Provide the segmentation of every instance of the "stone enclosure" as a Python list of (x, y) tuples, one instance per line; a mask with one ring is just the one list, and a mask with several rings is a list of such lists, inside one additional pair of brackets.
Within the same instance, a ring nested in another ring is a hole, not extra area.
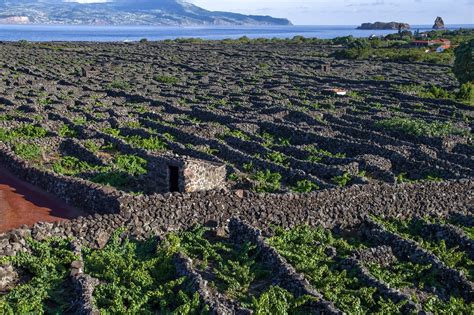
[[(296, 43), (283, 41), (272, 43), (173, 42), (147, 43), (0, 43), (0, 166), (26, 181), (84, 211), (88, 215), (67, 221), (24, 226), (0, 235), (0, 257), (30, 251), (27, 239), (44, 240), (53, 237), (73, 239), (73, 251), (80, 257), (71, 264), (71, 278), (78, 293), (77, 305), (83, 314), (97, 314), (92, 294), (99, 281), (84, 272), (80, 246), (103, 248), (117, 229), (124, 228), (123, 235), (140, 240), (156, 237), (160, 240), (170, 232), (187, 230), (197, 225), (208, 226), (216, 236), (225, 235), (238, 245), (248, 241), (262, 252), (264, 265), (275, 274), (275, 282), (296, 296), (310, 295), (319, 299), (310, 308), (317, 313), (342, 314), (341, 310), (330, 301), (267, 242), (276, 227), (291, 228), (302, 225), (324, 228), (349, 239), (352, 234), (375, 245), (339, 258), (344, 270), (356, 272), (358, 279), (395, 303), (406, 301), (401, 313), (420, 311), (421, 307), (410, 295), (372, 277), (363, 264), (407, 259), (412, 263), (428, 264), (467, 303), (473, 302), (473, 284), (463, 273), (445, 264), (419, 244), (381, 226), (371, 217), (409, 219), (427, 217), (440, 221), (423, 227), (428, 239), (444, 239), (450, 247), (458, 246), (472, 258), (472, 240), (458, 227), (446, 222), (456, 219), (468, 228), (472, 227), (474, 204), (474, 152), (472, 138), (473, 108), (451, 99), (435, 99), (419, 93), (421, 82), (453, 90), (457, 84), (447, 65), (335, 59), (331, 56), (339, 47), (316, 42)], [(179, 252), (172, 260), (178, 274), (191, 280), (193, 289), (215, 314), (250, 314), (249, 310), (210, 289), (205, 274), (196, 269), (192, 259)], [(0, 266), (0, 288), (7, 291), (16, 271), (7, 266)], [(338, 89), (348, 91), (344, 97), (324, 92)], [(327, 256), (338, 254), (333, 247), (327, 247)], [(450, 296), (445, 291), (437, 293), (444, 298)]]

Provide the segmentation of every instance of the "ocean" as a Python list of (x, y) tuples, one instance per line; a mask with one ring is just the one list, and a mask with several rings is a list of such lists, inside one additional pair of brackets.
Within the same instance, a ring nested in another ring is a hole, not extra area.
[[(0, 41), (16, 41), (20, 40), (35, 41), (83, 41), (112, 42), (135, 41), (145, 38), (149, 40), (160, 40), (182, 38), (199, 38), (213, 40), (229, 38), (233, 39), (245, 36), (252, 38), (291, 38), (295, 36), (314, 37), (324, 39), (334, 38), (340, 36), (368, 37), (372, 35), (385, 35), (398, 32), (394, 30), (357, 30), (355, 25), (335, 26), (235, 26), (191, 27), (134, 26), (81, 26), (59, 25), (0, 25)], [(412, 25), (412, 31), (418, 30), (423, 31), (431, 29), (431, 25)], [(474, 28), (473, 24), (468, 25), (448, 25), (447, 29)]]

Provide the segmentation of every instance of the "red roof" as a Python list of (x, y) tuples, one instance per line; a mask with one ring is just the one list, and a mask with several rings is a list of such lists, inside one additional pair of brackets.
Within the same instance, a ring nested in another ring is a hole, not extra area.
[(451, 43), (450, 40), (446, 39), (435, 39), (437, 40), (432, 40), (429, 42), (434, 43), (445, 44), (449, 44)]
[(415, 40), (412, 42), (427, 43), (429, 42), (434, 43), (450, 43), (450, 40), (446, 39), (435, 39), (433, 40)]
[(412, 41), (412, 43), (417, 44), (423, 44), (432, 45), (436, 44), (445, 45), (449, 45), (451, 44), (450, 40), (446, 39), (436, 39), (434, 40), (416, 40)]

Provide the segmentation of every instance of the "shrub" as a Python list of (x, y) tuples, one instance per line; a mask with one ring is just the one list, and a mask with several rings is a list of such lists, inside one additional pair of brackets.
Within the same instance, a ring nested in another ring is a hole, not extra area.
[(84, 146), (86, 148), (92, 152), (94, 153), (98, 152), (101, 148), (101, 146), (92, 140), (90, 139), (89, 139), (85, 141)]
[(34, 160), (38, 159), (41, 155), (41, 150), (39, 146), (33, 144), (19, 143), (13, 147), (13, 151), (19, 156), (24, 159), (29, 160)]
[(265, 147), (270, 147), (274, 145), (275, 141), (275, 137), (269, 133), (265, 132), (263, 132), (261, 136), (262, 137), (264, 141), (262, 145)]
[(130, 181), (130, 178), (128, 174), (123, 172), (115, 172), (111, 171), (111, 172), (102, 173), (98, 174), (91, 179), (91, 181), (99, 184), (112, 186), (118, 189), (125, 189), (128, 185)]
[(59, 174), (72, 176), (95, 169), (96, 167), (90, 165), (86, 162), (82, 161), (75, 157), (71, 156), (66, 156), (57, 161), (52, 166), (53, 171)]
[(163, 133), (162, 136), (166, 139), (171, 142), (175, 141), (175, 137), (171, 134), (167, 132)]
[(400, 117), (394, 117), (378, 121), (375, 125), (379, 127), (385, 128), (391, 130), (399, 131), (404, 133), (417, 136), (442, 137), (450, 135), (465, 135), (469, 134), (469, 131), (462, 129), (454, 127), (450, 122), (446, 122), (436, 121), (430, 123), (425, 121), (421, 119), (416, 119)]
[(452, 50), (449, 49), (442, 53), (426, 53), (424, 48), (387, 47), (379, 48), (374, 48), (369, 46), (359, 45), (357, 46), (353, 45), (352, 47), (333, 53), (334, 57), (340, 58), (357, 59), (380, 59), (394, 61), (419, 62), (423, 62), (439, 64), (448, 64), (452, 62), (453, 57)]
[(434, 86), (436, 85), (431, 85), (431, 86), (428, 91), (428, 97), (440, 99), (445, 99), (450, 98), (450, 93), (442, 88), (438, 87)]
[(301, 180), (297, 182), (296, 186), (291, 189), (295, 192), (304, 193), (308, 193), (319, 189), (320, 187), (316, 184), (310, 181), (305, 179), (306, 180)]
[(58, 132), (58, 134), (62, 137), (68, 137), (70, 138), (75, 137), (77, 136), (77, 132), (73, 129), (71, 129), (68, 125), (64, 124), (60, 129)]
[(65, 301), (74, 293), (69, 290), (65, 284), (66, 279), (69, 277), (70, 265), (76, 258), (70, 249), (69, 241), (56, 238), (52, 238), (42, 242), (38, 242), (31, 239), (27, 241), (32, 252), (21, 252), (13, 257), (4, 257), (0, 258), (0, 265), (10, 263), (14, 266), (22, 269), (27, 272), (31, 278), (28, 282), (18, 285), (5, 295), (0, 295), (0, 314), (59, 314), (67, 312), (70, 305)]
[(120, 135), (120, 131), (119, 129), (111, 128), (110, 127), (108, 128), (103, 129), (103, 132), (107, 134), (111, 135), (115, 137), (119, 137)]
[(246, 134), (240, 130), (236, 129), (234, 130), (229, 130), (224, 133), (224, 136), (230, 136), (241, 139), (242, 140), (250, 140), (250, 137)]
[(261, 294), (258, 299), (253, 296), (252, 303), (252, 307), (256, 315), (277, 314), (304, 314), (304, 312), (301, 308), (305, 305), (304, 304), (311, 300), (315, 301), (317, 299), (311, 297), (307, 295), (297, 298), (287, 291), (279, 287), (275, 286), (271, 286), (268, 290)]
[(140, 157), (133, 155), (117, 155), (114, 160), (116, 166), (118, 170), (123, 171), (133, 176), (142, 175), (147, 173), (146, 167), (147, 165), (147, 161)]
[(134, 136), (130, 136), (124, 137), (125, 141), (137, 147), (142, 148), (147, 150), (158, 151), (166, 150), (167, 149), (167, 145), (164, 141), (159, 138), (155, 136), (151, 136), (148, 138), (144, 138), (137, 135), (132, 135)]
[(474, 83), (472, 83), (468, 82), (461, 85), (460, 89), (456, 96), (457, 99), (463, 101), (467, 102), (470, 105), (474, 105)]
[(0, 128), (0, 141), (5, 142), (6, 142), (10, 140), (11, 140), (11, 132), (9, 130), (2, 128)]
[(333, 177), (332, 180), (333, 182), (341, 187), (345, 187), (352, 179), (352, 177), (349, 172), (344, 172), (343, 175)]
[[(275, 236), (267, 241), (299, 272), (303, 273), (314, 287), (318, 288), (318, 291), (322, 293), (326, 300), (332, 301), (342, 312), (349, 314), (359, 314), (376, 313), (380, 310), (379, 314), (400, 314), (400, 305), (387, 305), (390, 301), (381, 297), (376, 288), (368, 286), (351, 272), (345, 270), (342, 266), (344, 259), (339, 258), (350, 256), (354, 246), (343, 239), (332, 234), (329, 230), (321, 228), (311, 228), (307, 226), (300, 226), (289, 230), (281, 229), (276, 229)], [(336, 257), (331, 257), (330, 253), (336, 253)]]
[(455, 60), (453, 68), (453, 72), (461, 84), (474, 81), (474, 65), (473, 58), (474, 42), (474, 38), (471, 41), (465, 42), (459, 46), (455, 50)]
[(345, 57), (351, 59), (365, 59), (369, 57), (371, 47), (367, 40), (360, 39), (356, 39), (356, 40), (349, 44), (348, 49), (347, 49), (341, 54)]
[(100, 250), (93, 250), (86, 247), (83, 251), (84, 255), (85, 271), (95, 277), (101, 280), (101, 284), (94, 290), (94, 301), (103, 314), (178, 314), (187, 315), (205, 313), (207, 309), (202, 303), (197, 292), (193, 294), (188, 292), (185, 285), (186, 278), (177, 275), (172, 259), (174, 251), (166, 246), (157, 246), (155, 239), (140, 242), (127, 239), (123, 241), (119, 237), (121, 230), (118, 230), (104, 248)]
[(180, 79), (172, 76), (164, 75), (158, 75), (154, 77), (155, 80), (162, 83), (170, 85), (172, 85), (176, 84), (180, 82)]
[(28, 138), (42, 138), (46, 136), (47, 132), (44, 128), (38, 126), (30, 125), (25, 125), (27, 126), (20, 127), (17, 131), (17, 132), (21, 137)]
[(282, 177), (281, 174), (277, 173), (273, 173), (268, 170), (268, 169), (264, 171), (258, 171), (253, 175), (252, 179), (256, 181), (257, 181), (255, 189), (258, 192), (274, 192), (279, 190), (281, 186), (281, 181)]
[(1, 114), (0, 117), (0, 121), (8, 121), (13, 120), (13, 117), (11, 115), (7, 114)]
[[(336, 153), (334, 154), (328, 151), (317, 147), (312, 145), (307, 148), (308, 152), (309, 152), (314, 155), (322, 157), (322, 156), (326, 157), (335, 158), (345, 158), (347, 154), (343, 153)], [(312, 158), (310, 155), (310, 160), (319, 161), (316, 157)]]
[(127, 90), (131, 87), (130, 86), (127, 82), (120, 80), (114, 80), (109, 84), (109, 88), (123, 90)]
[(77, 117), (73, 119), (73, 123), (77, 125), (85, 125), (87, 122), (87, 118), (85, 117)]
[(289, 163), (285, 162), (287, 161), (287, 158), (283, 153), (279, 152), (272, 152), (267, 154), (267, 159), (277, 164), (285, 166)]
[(414, 95), (425, 98), (445, 99), (449, 99), (455, 97), (452, 93), (440, 87), (432, 85), (428, 88), (422, 85), (410, 84), (412, 85), (399, 85), (395, 87), (400, 91), (412, 95)]

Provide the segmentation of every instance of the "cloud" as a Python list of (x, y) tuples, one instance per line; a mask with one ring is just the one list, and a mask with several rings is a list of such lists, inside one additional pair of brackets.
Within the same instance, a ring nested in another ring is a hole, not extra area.
[(375, 6), (400, 6), (400, 4), (399, 3), (389, 2), (387, 3), (383, 0), (376, 0), (375, 2), (369, 3), (352, 3), (345, 6), (350, 7), (358, 7)]
[(94, 3), (102, 3), (113, 2), (113, 0), (66, 0), (63, 2), (68, 2), (81, 3), (85, 4)]
[(307, 25), (359, 25), (364, 22), (368, 22), (376, 20), (383, 21), (398, 21), (405, 22), (415, 25), (420, 24), (431, 25), (437, 16), (441, 16), (447, 24), (474, 24), (474, 17), (473, 10), (474, 0), (351, 0), (229, 0), (225, 1), (219, 0), (185, 0), (209, 10), (226, 11), (248, 14), (271, 15), (277, 17), (285, 17), (291, 20), (294, 24)]

